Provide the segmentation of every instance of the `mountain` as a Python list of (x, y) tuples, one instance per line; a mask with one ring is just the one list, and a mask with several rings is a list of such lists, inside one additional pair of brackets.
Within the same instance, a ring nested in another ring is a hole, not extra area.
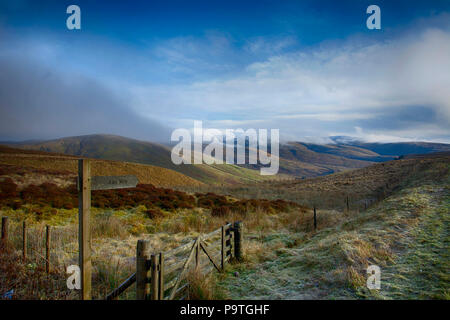
[[(426, 154), (450, 151), (450, 145), (441, 143), (413, 142), (387, 143), (370, 143), (362, 142), (350, 137), (331, 137), (336, 143), (324, 144), (316, 144), (300, 142), (290, 142), (280, 146), (280, 172), (293, 174), (297, 176), (309, 177), (343, 171), (350, 169), (361, 168), (369, 165), (373, 163), (389, 161), (408, 155)], [(282, 161), (290, 161), (285, 163)]]
[(331, 138), (336, 144), (351, 147), (355, 147), (363, 149), (369, 150), (382, 156), (388, 156), (395, 157), (404, 155), (417, 154), (426, 154), (438, 152), (445, 152), (450, 151), (450, 145), (443, 143), (415, 142), (407, 142), (385, 143), (369, 143), (360, 141), (350, 137), (336, 136)]
[(42, 151), (56, 153), (100, 159), (121, 161), (152, 165), (176, 171), (201, 182), (209, 184), (227, 184), (256, 182), (269, 179), (274, 179), (274, 177), (261, 176), (258, 171), (253, 170), (233, 165), (177, 165), (173, 164), (171, 160), (171, 149), (167, 146), (155, 143), (147, 142), (114, 135), (95, 134), (82, 136), (69, 137), (46, 141), (32, 142), (28, 142), (2, 143), (15, 147), (30, 150)]
[[(173, 170), (204, 183), (217, 185), (256, 182), (279, 178), (268, 176), (260, 176), (259, 171), (260, 165), (176, 165), (172, 163), (169, 146), (112, 135), (95, 134), (44, 141), (31, 141), (7, 144), (24, 149), (35, 150), (101, 159), (131, 162), (151, 165)], [(374, 163), (387, 161), (395, 159), (403, 155), (450, 151), (450, 145), (445, 144), (418, 142), (386, 143), (366, 143), (347, 137), (332, 137), (333, 143), (323, 145), (300, 142), (291, 142), (280, 145), (280, 177), (292, 176), (305, 178), (325, 175), (350, 169), (362, 168)]]
[(290, 173), (299, 176), (309, 177), (328, 174), (356, 168), (361, 168), (370, 165), (373, 161), (372, 159), (368, 160), (356, 159), (351, 158), (343, 151), (332, 153), (324, 152), (328, 149), (334, 148), (334, 146), (327, 146), (315, 145), (299, 142), (290, 142), (280, 146), (281, 169), (280, 172)]
[[(0, 145), (0, 175), (13, 179), (17, 185), (22, 186), (31, 184), (38, 185), (48, 182), (56, 184), (62, 187), (65, 187), (75, 182), (78, 171), (78, 161), (79, 157), (57, 153), (51, 153), (43, 151), (27, 150), (9, 147)], [(134, 163), (107, 160), (91, 159), (91, 174), (94, 176), (125, 175), (134, 174), (142, 184), (152, 184), (158, 187), (198, 187), (204, 185), (199, 181), (191, 178), (178, 172), (168, 169), (156, 166)]]

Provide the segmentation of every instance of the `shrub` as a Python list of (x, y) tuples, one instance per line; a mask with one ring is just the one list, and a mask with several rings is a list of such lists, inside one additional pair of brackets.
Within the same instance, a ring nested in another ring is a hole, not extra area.
[(214, 203), (209, 199), (204, 198), (200, 198), (198, 201), (198, 207), (207, 208), (212, 208), (214, 205)]
[(246, 205), (245, 201), (239, 201), (235, 203), (234, 203), (232, 207), (233, 212), (237, 213), (238, 214), (245, 215), (248, 211), (247, 205)]
[(145, 213), (148, 218), (153, 219), (161, 217), (165, 216), (164, 215), (164, 214), (160, 209), (156, 208), (147, 209)]
[(0, 182), (0, 198), (3, 199), (11, 198), (19, 196), (18, 195), (17, 190), (17, 186), (13, 181), (11, 178), (7, 178)]
[(171, 211), (169, 210), (174, 210), (175, 208), (172, 202), (165, 200), (163, 201), (161, 201), (159, 205), (162, 209), (168, 210)]
[(64, 199), (58, 198), (56, 198), (52, 200), (52, 207), (57, 208), (61, 208), (63, 207), (65, 202), (64, 203)]
[(187, 276), (187, 280), (189, 284), (188, 288), (188, 292), (189, 300), (224, 300), (229, 299), (225, 292), (217, 285), (217, 281), (213, 275), (215, 274), (213, 273), (206, 274), (198, 269), (194, 269), (189, 272)]
[(36, 216), (36, 220), (39, 221), (43, 218), (43, 213), (42, 209), (38, 208), (33, 207), (35, 208), (32, 209), (32, 213)]
[(92, 233), (93, 237), (97, 237), (100, 238), (105, 237), (116, 238), (114, 237), (125, 238), (127, 235), (127, 231), (120, 219), (116, 217), (112, 216), (99, 216), (101, 217), (96, 217), (95, 222), (92, 227)]
[(214, 216), (219, 217), (223, 217), (229, 215), (231, 212), (230, 206), (221, 206), (217, 207), (213, 207), (211, 211), (211, 215)]
[(22, 206), (22, 204), (20, 200), (17, 200), (13, 201), (13, 202), (11, 206), (14, 210), (20, 209)]

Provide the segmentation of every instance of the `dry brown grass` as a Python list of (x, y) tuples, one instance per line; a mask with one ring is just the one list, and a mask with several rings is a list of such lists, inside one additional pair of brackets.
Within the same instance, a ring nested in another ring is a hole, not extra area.
[[(450, 160), (449, 153), (423, 155), (416, 158), (410, 157), (404, 159), (375, 164), (370, 166), (315, 178), (280, 181), (262, 182), (255, 185), (214, 187), (208, 186), (208, 191), (220, 194), (229, 195), (241, 198), (250, 198), (285, 199), (310, 207), (315, 206), (320, 209), (346, 210), (346, 199), (349, 198), (349, 207), (351, 211), (363, 211), (372, 206), (412, 181), (427, 178), (438, 181), (447, 176), (449, 169), (447, 165)], [(194, 190), (198, 192), (203, 191), (205, 187), (184, 187), (183, 190)], [(427, 177), (422, 176), (427, 171)]]
[[(148, 165), (116, 161), (92, 159), (92, 164), (91, 173), (93, 176), (97, 175), (101, 176), (110, 175), (135, 175), (141, 183), (150, 184), (163, 187), (172, 187), (182, 185), (200, 186), (204, 183), (169, 169)], [(0, 147), (0, 164), (16, 166), (22, 168), (30, 168), (30, 173), (35, 169), (49, 170), (55, 172), (63, 172), (69, 175), (77, 174), (78, 170), (78, 166), (77, 161), (79, 157), (48, 153), (36, 151), (29, 151), (5, 147)], [(19, 178), (13, 175), (13, 179), (21, 184), (30, 184), (30, 181)], [(32, 174), (31, 179), (36, 179)]]
[(28, 300), (41, 299), (47, 299), (70, 300), (79, 298), (76, 292), (68, 290), (66, 286), (66, 275), (58, 269), (53, 269), (49, 275), (42, 266), (25, 261), (22, 258), (16, 251), (6, 247), (0, 243), (0, 286), (2, 294), (13, 289), (12, 299), (24, 299)]
[(220, 300), (225, 298), (225, 295), (217, 285), (217, 281), (215, 273), (205, 273), (200, 270), (196, 269), (191, 269), (187, 276), (187, 280), (189, 284), (188, 291), (188, 300)]
[(123, 222), (117, 217), (109, 215), (103, 215), (96, 218), (93, 223), (91, 229), (92, 237), (97, 238), (105, 237), (110, 238), (117, 238), (122, 239), (126, 238), (129, 234), (127, 229)]
[[(315, 271), (314, 280), (334, 285), (338, 283), (343, 286), (360, 287), (363, 279), (363, 272), (369, 261), (385, 266), (394, 256), (396, 239), (402, 235), (402, 228), (417, 225), (423, 207), (419, 193), (402, 197), (413, 210), (403, 217), (398, 217), (397, 209), (388, 215), (382, 210), (371, 209), (363, 212), (353, 207), (347, 212), (341, 208), (330, 210), (319, 207), (317, 214), (318, 230), (313, 229), (313, 210), (303, 207), (290, 207), (286, 210), (276, 210), (265, 201), (253, 201), (254, 205), (242, 211), (234, 208), (212, 216), (211, 207), (202, 207), (178, 209), (169, 212), (164, 210), (149, 217), (148, 208), (142, 206), (120, 210), (106, 210), (93, 208), (93, 254), (95, 298), (102, 298), (133, 272), (135, 249), (137, 239), (149, 239), (152, 252), (164, 251), (196, 238), (199, 234), (213, 231), (228, 222), (243, 221), (245, 238), (244, 243), (245, 261), (235, 268), (252, 268), (262, 263), (278, 262), (282, 265), (280, 278), (297, 281), (297, 273), (292, 277), (290, 267), (297, 268), (305, 278)], [(37, 257), (31, 258), (32, 269), (40, 275), (43, 265), (43, 240), (45, 236), (45, 223), (62, 224), (53, 228), (52, 245), (54, 249), (51, 259), (55, 267), (54, 274), (62, 274), (66, 265), (76, 263), (77, 251), (77, 230), (76, 209), (42, 213), (39, 219), (32, 219), (29, 237)], [(379, 191), (379, 186), (403, 174), (406, 180), (409, 174), (415, 174), (416, 178), (422, 174), (429, 179), (439, 180), (439, 176), (448, 172), (448, 162), (435, 162), (430, 170), (422, 172), (424, 167), (430, 164), (429, 159), (421, 159), (416, 169), (408, 162), (394, 162), (394, 168), (386, 168), (386, 172), (395, 171), (394, 175), (386, 180), (381, 173), (377, 173), (380, 167), (375, 168), (372, 176), (376, 181), (366, 180), (365, 187), (361, 187), (365, 170), (356, 174), (357, 178), (340, 174), (335, 176), (333, 181), (335, 185), (342, 183), (352, 190), (363, 190), (357, 195), (366, 196)], [(222, 292), (215, 286), (216, 280), (195, 274), (192, 276), (191, 299), (206, 299), (215, 298)], [(16, 262), (21, 246), (21, 221), (36, 216), (28, 207), (5, 212), (0, 211), (0, 215), (18, 215), (11, 222), (11, 240), (17, 250), (15, 258), (4, 258)], [(36, 298), (67, 298), (61, 292), (52, 296), (45, 288), (42, 293), (32, 286), (46, 286), (41, 282), (30, 284), (24, 278), (16, 285), (21, 286)], [(326, 187), (330, 187), (330, 195), (334, 194), (331, 182), (322, 178), (317, 180), (318, 186), (307, 184), (311, 189), (298, 189), (318, 192), (314, 195), (326, 204)], [(229, 206), (229, 202), (244, 203), (230, 196), (224, 197), (210, 194), (197, 196), (219, 206)], [(287, 191), (297, 192), (297, 182), (284, 189), (259, 189), (259, 197), (271, 192), (278, 194), (285, 192), (286, 197), (293, 195)], [(3, 279), (0, 287), (4, 292), (10, 285), (10, 280)], [(123, 297), (133, 298), (132, 289)], [(62, 287), (66, 284), (58, 283), (53, 286)], [(239, 192), (247, 197), (253, 190), (247, 193)], [(358, 230), (363, 225), (370, 229)], [(40, 282), (46, 277), (37, 276)], [(27, 296), (23, 292), (18, 298)], [(374, 229), (377, 236), (371, 236)], [(253, 285), (249, 280), (248, 287)], [(11, 267), (13, 263), (5, 263)]]

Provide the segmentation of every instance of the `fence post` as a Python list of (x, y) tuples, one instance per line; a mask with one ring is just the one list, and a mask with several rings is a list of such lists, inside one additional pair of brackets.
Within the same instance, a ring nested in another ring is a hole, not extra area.
[(346, 200), (346, 204), (347, 212), (349, 212), (349, 198), (347, 194)]
[(243, 226), (242, 222), (239, 221), (234, 223), (234, 229), (233, 227), (234, 233), (234, 255), (237, 261), (242, 261), (243, 256), (242, 249), (243, 230)]
[(199, 261), (200, 247), (200, 242), (201, 242), (199, 238), (199, 241), (197, 241), (195, 256), (195, 268), (197, 269), (199, 265)]
[(226, 241), (225, 226), (222, 226), (221, 229), (221, 269), (222, 273), (224, 271), (225, 263), (226, 245)]
[(6, 244), (8, 241), (8, 217), (2, 217), (2, 227), (1, 236), (2, 242)]
[(314, 205), (314, 230), (318, 229), (317, 228), (317, 221), (316, 212), (316, 208)]
[(46, 225), (46, 273), (49, 274), (50, 272), (50, 226), (48, 225)]
[(164, 254), (162, 251), (159, 255), (159, 300), (163, 300), (164, 298)]
[(149, 244), (148, 240), (138, 240), (137, 244), (136, 253), (136, 300), (145, 300), (148, 298), (149, 290), (149, 286), (147, 282), (148, 276), (148, 272), (147, 263), (148, 259), (147, 250)]
[(159, 273), (159, 255), (152, 254), (151, 257), (150, 261), (151, 271), (151, 280), (150, 299), (153, 300), (158, 300), (159, 298), (159, 281), (158, 277)]
[(79, 189), (78, 193), (79, 205), (79, 260), (81, 275), (81, 300), (91, 300), (91, 284), (92, 272), (91, 249), (90, 217), (91, 199), (91, 176), (90, 163), (89, 159), (80, 159), (78, 163), (78, 167)]
[(23, 247), (22, 245), (23, 253), (23, 259), (25, 260), (27, 257), (27, 233), (26, 226), (26, 222), (24, 219), (23, 224)]
[(234, 259), (235, 258), (234, 245), (234, 235), (233, 228), (232, 226), (228, 229), (228, 233), (230, 237), (229, 241), (230, 247), (230, 260)]

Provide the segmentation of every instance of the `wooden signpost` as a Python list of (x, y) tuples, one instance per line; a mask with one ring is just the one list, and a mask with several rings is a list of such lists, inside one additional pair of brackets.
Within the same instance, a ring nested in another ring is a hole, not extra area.
[(123, 176), (96, 176), (92, 177), (91, 182), (91, 190), (96, 190), (117, 189), (135, 187), (138, 183), (138, 179), (133, 175), (125, 175)]
[(126, 176), (97, 176), (91, 177), (90, 163), (90, 159), (80, 159), (78, 163), (78, 182), (79, 216), (79, 265), (81, 273), (81, 300), (91, 300), (91, 283), (92, 273), (91, 250), (90, 213), (91, 203), (91, 190), (98, 190), (115, 189), (136, 187), (138, 180), (135, 176), (130, 175)]

